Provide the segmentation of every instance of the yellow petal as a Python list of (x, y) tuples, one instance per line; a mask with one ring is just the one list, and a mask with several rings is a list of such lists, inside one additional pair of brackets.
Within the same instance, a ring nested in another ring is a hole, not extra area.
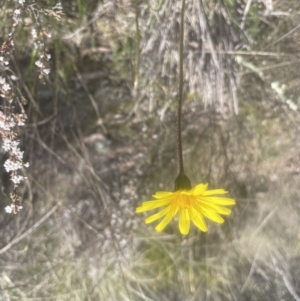
[(201, 207), (201, 212), (204, 216), (213, 221), (217, 223), (222, 224), (224, 221), (224, 219), (219, 215), (213, 211), (206, 208)]
[(160, 191), (156, 192), (153, 196), (154, 198), (159, 199), (169, 197), (174, 194), (174, 192)]
[(223, 189), (215, 189), (213, 190), (208, 190), (203, 192), (202, 195), (205, 196), (219, 194), (225, 194), (229, 192), (227, 191), (226, 191)]
[(204, 201), (218, 205), (234, 205), (236, 204), (235, 200), (230, 198), (216, 197), (198, 197), (200, 198), (196, 198), (200, 201)]
[(198, 205), (202, 207), (202, 208), (204, 207), (209, 210), (211, 210), (219, 214), (226, 215), (230, 215), (231, 211), (231, 210), (225, 207), (213, 204), (211, 204), (207, 202), (201, 201), (202, 202)]
[(168, 207), (157, 213), (145, 219), (145, 223), (147, 224), (151, 223), (160, 218), (169, 213), (172, 208), (169, 205)]
[(179, 229), (182, 235), (187, 235), (189, 233), (190, 227), (190, 218), (188, 209), (184, 209), (179, 212)]
[(196, 227), (197, 226), (201, 231), (206, 232), (208, 231), (207, 225), (202, 215), (195, 210), (194, 208), (190, 208), (191, 213), (190, 214), (192, 220)]
[(172, 198), (166, 198), (168, 199), (158, 200), (152, 200), (143, 202), (141, 206), (136, 208), (136, 213), (139, 213), (151, 210), (157, 208), (165, 206), (170, 204), (172, 200)]
[(195, 195), (199, 195), (203, 194), (204, 191), (206, 191), (208, 184), (200, 184), (196, 185), (191, 191), (191, 194)]
[(178, 207), (174, 207), (164, 218), (156, 227), (155, 229), (157, 232), (161, 232), (170, 222), (177, 212), (178, 211)]

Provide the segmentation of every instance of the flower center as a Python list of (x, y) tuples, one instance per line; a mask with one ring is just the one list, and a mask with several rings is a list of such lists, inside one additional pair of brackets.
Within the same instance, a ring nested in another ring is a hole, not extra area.
[(180, 194), (178, 197), (178, 204), (182, 209), (186, 209), (191, 207), (193, 201), (193, 197), (189, 195), (184, 194)]

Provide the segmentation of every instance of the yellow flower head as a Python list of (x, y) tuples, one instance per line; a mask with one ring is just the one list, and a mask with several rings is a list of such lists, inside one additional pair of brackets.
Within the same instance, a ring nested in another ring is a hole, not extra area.
[(141, 206), (136, 208), (136, 213), (140, 213), (161, 207), (165, 207), (161, 211), (145, 219), (146, 224), (151, 223), (161, 218), (163, 218), (154, 230), (161, 232), (170, 222), (177, 213), (179, 217), (179, 229), (182, 235), (188, 235), (190, 228), (190, 221), (192, 221), (198, 228), (204, 232), (207, 232), (207, 225), (203, 217), (205, 217), (217, 223), (222, 224), (225, 220), (219, 215), (229, 215), (232, 211), (225, 207), (227, 205), (234, 205), (235, 201), (232, 199), (214, 195), (220, 195), (228, 193), (223, 189), (207, 190), (207, 184), (200, 184), (191, 189), (188, 177), (183, 174), (180, 174), (175, 181), (175, 192), (170, 192), (160, 191), (153, 195), (155, 200), (152, 200), (143, 202)]

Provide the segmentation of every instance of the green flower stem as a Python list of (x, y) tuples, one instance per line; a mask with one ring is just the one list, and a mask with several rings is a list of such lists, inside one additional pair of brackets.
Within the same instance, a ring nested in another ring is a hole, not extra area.
[(182, 105), (183, 95), (183, 50), (184, 28), (184, 20), (185, 4), (185, 0), (182, 0), (181, 17), (180, 32), (179, 53), (179, 85), (178, 106), (177, 124), (178, 146), (178, 153), (179, 167), (180, 173), (184, 173), (183, 158), (182, 147), (181, 126)]

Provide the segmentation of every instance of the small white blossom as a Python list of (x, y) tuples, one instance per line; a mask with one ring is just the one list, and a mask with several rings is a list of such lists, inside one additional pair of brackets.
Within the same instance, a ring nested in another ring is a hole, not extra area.
[(10, 131), (11, 127), (9, 123), (5, 121), (0, 121), (0, 128), (1, 128), (5, 131)]
[(16, 214), (16, 213), (24, 207), (21, 206), (13, 203), (9, 206), (6, 206), (5, 209), (6, 212), (10, 214), (13, 212)]
[(4, 120), (6, 119), (2, 120), (0, 118), (0, 128), (1, 128), (6, 131), (10, 131), (10, 129), (14, 127), (16, 125), (15, 121), (11, 118), (10, 120)]
[(50, 74), (50, 69), (43, 69), (43, 73), (47, 74), (46, 75)]
[(5, 139), (3, 142), (3, 143), (2, 147), (5, 152), (6, 152), (10, 151), (11, 147), (11, 140)]
[(11, 178), (12, 181), (16, 184), (20, 184), (25, 178), (24, 176), (20, 175), (13, 175)]
[(18, 150), (20, 149), (12, 149), (13, 154), (14, 154), (17, 159), (18, 160), (22, 161), (23, 157), (23, 153), (25, 152)]
[(62, 4), (59, 2), (51, 9), (56, 10), (62, 10)]
[(35, 65), (40, 68), (43, 68), (44, 66), (43, 62), (42, 62), (38, 60), (38, 61), (35, 62)]
[(34, 27), (31, 31), (31, 34), (33, 38), (37, 38), (37, 32), (35, 28)]
[(6, 213), (11, 214), (13, 210), (11, 206), (6, 206), (5, 209)]
[(11, 148), (13, 149), (17, 149), (19, 144), (21, 143), (18, 141), (12, 141), (11, 144)]
[(13, 12), (17, 15), (20, 15), (21, 13), (20, 9), (17, 9)]
[(2, 87), (4, 91), (12, 90), (11, 89), (11, 88), (9, 84), (4, 84)]
[(26, 123), (22, 120), (18, 120), (18, 126), (24, 126), (25, 124)]
[(16, 161), (10, 160), (12, 159), (7, 159), (4, 164), (4, 166), (7, 172), (14, 171), (16, 171), (22, 168), (22, 162)]

